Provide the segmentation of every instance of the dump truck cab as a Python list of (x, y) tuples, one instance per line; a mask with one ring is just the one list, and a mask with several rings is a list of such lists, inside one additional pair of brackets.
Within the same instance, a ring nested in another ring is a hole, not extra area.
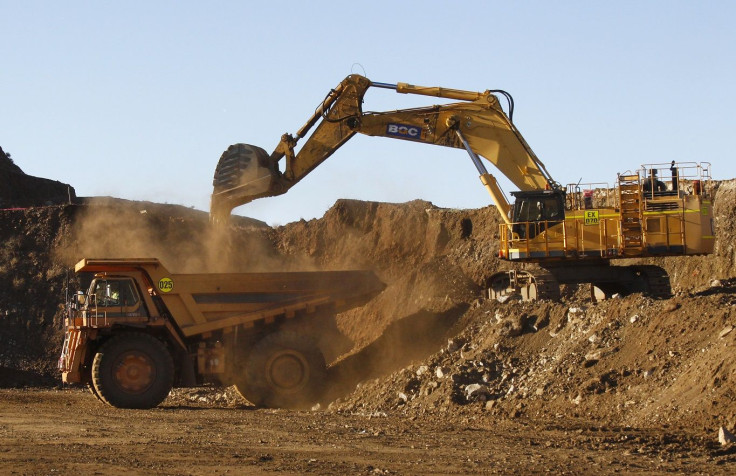
[(139, 276), (111, 275), (101, 274), (94, 278), (87, 293), (77, 293), (77, 304), (83, 315), (92, 318), (139, 318), (136, 320), (148, 321), (150, 314), (148, 310), (152, 304), (150, 295), (138, 289)]
[(102, 307), (113, 312), (119, 308), (119, 316), (131, 315), (140, 316), (142, 302), (140, 294), (137, 292), (135, 284), (132, 278), (124, 277), (103, 277), (95, 280), (94, 287), (90, 292), (90, 296), (94, 298), (92, 303), (93, 305)]

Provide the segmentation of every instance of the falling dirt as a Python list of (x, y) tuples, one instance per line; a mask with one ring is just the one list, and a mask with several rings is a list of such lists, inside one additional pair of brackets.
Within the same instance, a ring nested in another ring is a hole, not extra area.
[[(736, 251), (731, 238), (736, 230), (736, 180), (719, 182), (715, 202), (716, 251), (710, 256), (648, 260), (668, 270), (675, 294), (671, 299), (656, 300), (636, 294), (591, 305), (585, 289), (567, 289), (561, 302), (493, 302), (479, 299), (483, 278), (508, 266), (496, 258), (499, 220), (495, 209), (462, 210), (440, 209), (423, 200), (399, 204), (339, 200), (322, 218), (274, 228), (246, 218), (235, 220), (227, 230), (213, 231), (205, 213), (178, 206), (104, 198), (78, 199), (72, 204), (0, 210), (0, 388), (0, 469), (21, 473), (124, 472), (187, 474), (237, 472), (433, 474), (534, 471), (576, 472), (728, 472), (736, 448), (717, 443), (718, 429), (736, 427), (736, 313)], [(143, 412), (106, 408), (83, 390), (60, 389), (55, 367), (62, 338), (60, 305), (66, 294), (84, 286), (89, 278), (68, 271), (81, 257), (157, 257), (174, 272), (372, 269), (388, 287), (365, 306), (337, 315), (338, 325), (353, 347), (330, 363), (331, 391), (319, 407), (310, 412), (256, 410), (228, 388), (176, 389), (161, 408)]]

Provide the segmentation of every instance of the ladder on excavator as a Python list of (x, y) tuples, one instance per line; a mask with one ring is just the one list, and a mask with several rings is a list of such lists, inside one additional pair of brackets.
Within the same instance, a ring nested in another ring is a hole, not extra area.
[(641, 256), (644, 248), (644, 235), (642, 223), (643, 209), (643, 201), (641, 183), (640, 178), (638, 174), (630, 175), (623, 175), (619, 174), (618, 181), (620, 212), (620, 249), (622, 256)]

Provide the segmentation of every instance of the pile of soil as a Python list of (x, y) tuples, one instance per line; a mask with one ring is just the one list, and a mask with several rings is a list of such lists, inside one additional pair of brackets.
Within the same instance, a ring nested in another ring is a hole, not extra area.
[(70, 185), (48, 179), (26, 175), (0, 146), (0, 208), (39, 206), (66, 203), (73, 203), (76, 199), (75, 189)]
[(12, 210), (0, 210), (0, 381), (4, 386), (48, 383), (59, 379), (55, 374), (56, 354), (59, 350), (63, 339), (62, 320), (59, 305), (64, 303), (67, 276), (74, 280), (66, 265), (55, 259), (55, 251), (65, 236), (69, 236), (72, 220), (69, 207), (47, 207)]
[(676, 296), (658, 301), (637, 294), (592, 305), (587, 299), (587, 290), (569, 289), (562, 302), (500, 303), (480, 300), (480, 285), (487, 276), (510, 265), (497, 259), (499, 218), (493, 206), (475, 210), (440, 209), (423, 200), (399, 204), (340, 200), (321, 218), (274, 228), (250, 219), (236, 219), (227, 230), (213, 230), (205, 213), (178, 206), (104, 198), (79, 200), (76, 204), (0, 211), (0, 384), (4, 386), (36, 384), (58, 378), (54, 368), (62, 338), (60, 302), (88, 279), (68, 272), (81, 257), (157, 257), (174, 272), (263, 271), (371, 269), (388, 285), (385, 291), (366, 305), (338, 315), (338, 326), (354, 343), (352, 350), (332, 363), (330, 371), (334, 386), (324, 405), (334, 412), (419, 415), (450, 414), (461, 418), (581, 418), (631, 426), (672, 425), (709, 428), (736, 425), (736, 367), (730, 360), (736, 340), (734, 305), (736, 251), (730, 238), (736, 230), (736, 180), (720, 182), (714, 202), (717, 250), (710, 256), (647, 260), (668, 270)]
[(734, 399), (736, 364), (732, 359), (736, 338), (734, 311), (736, 304), (736, 279), (730, 279), (702, 292), (682, 294), (671, 300), (654, 300), (638, 295), (610, 300), (594, 305), (575, 300), (558, 303), (479, 303), (463, 316), (463, 330), (430, 355), (381, 378), (361, 384), (356, 391), (330, 405), (331, 410), (377, 414), (396, 412), (409, 415), (432, 413), (510, 418), (519, 417), (581, 419), (635, 427), (667, 426), (671, 425), (713, 429), (722, 425), (732, 428), (736, 423), (736, 403)]

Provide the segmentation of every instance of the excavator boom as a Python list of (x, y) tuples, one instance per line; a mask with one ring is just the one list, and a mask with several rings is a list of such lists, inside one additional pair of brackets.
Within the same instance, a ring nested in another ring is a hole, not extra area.
[[(350, 75), (328, 93), (313, 114), (295, 135), (285, 134), (270, 156), (261, 148), (243, 144), (232, 145), (222, 156), (215, 173), (211, 209), (213, 221), (225, 221), (234, 208), (259, 198), (283, 194), (328, 158), (341, 146), (357, 133), (462, 149), (467, 151), (501, 215), (508, 223), (509, 203), (480, 158), (492, 162), (519, 190), (529, 191), (559, 188), (502, 108), (493, 91), (475, 92), (436, 87), (423, 87), (403, 83), (393, 84), (373, 82), (360, 75)], [(460, 101), (454, 103), (418, 108), (380, 112), (362, 112), (364, 94), (371, 87), (394, 90), (399, 93), (429, 96)], [(311, 131), (310, 135), (297, 152), (296, 145)], [(286, 164), (282, 168), (278, 165), (283, 158)]]

